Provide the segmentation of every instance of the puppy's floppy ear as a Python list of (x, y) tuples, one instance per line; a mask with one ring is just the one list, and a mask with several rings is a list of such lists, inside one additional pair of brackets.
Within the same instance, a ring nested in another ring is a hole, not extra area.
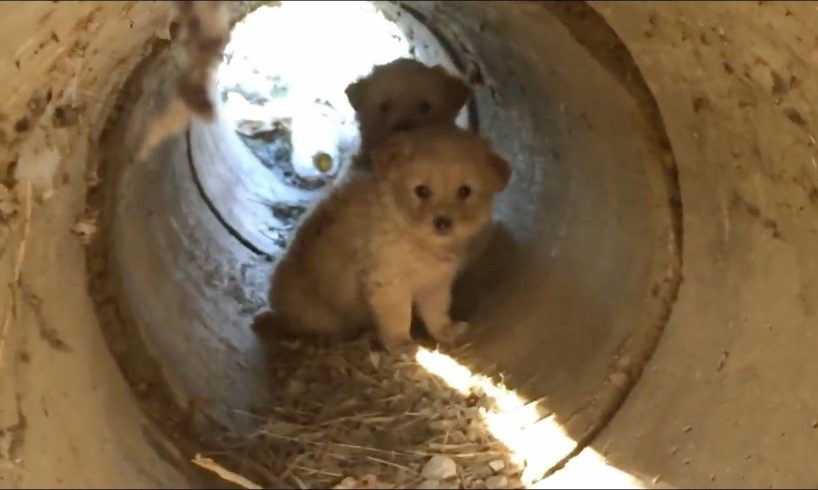
[(446, 100), (455, 111), (459, 111), (465, 104), (471, 95), (472, 92), (470, 86), (462, 79), (451, 74), (440, 65), (436, 65), (431, 68), (439, 76)]
[(505, 159), (490, 150), (487, 156), (487, 161), (494, 179), (496, 192), (500, 192), (506, 187), (510, 180), (512, 172), (512, 168), (509, 162)]
[(355, 111), (359, 112), (365, 99), (366, 93), (367, 79), (360, 79), (350, 84), (349, 84), (345, 90), (346, 95), (350, 104)]
[(393, 168), (399, 165), (403, 162), (411, 158), (413, 146), (406, 133), (395, 133), (390, 136), (382, 143), (378, 145), (370, 151), (370, 158), (376, 175), (380, 178), (388, 178)]

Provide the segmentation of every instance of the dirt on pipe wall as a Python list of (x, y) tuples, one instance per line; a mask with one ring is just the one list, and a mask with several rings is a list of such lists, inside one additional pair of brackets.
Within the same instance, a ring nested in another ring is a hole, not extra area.
[[(503, 153), (514, 156), (515, 179), (498, 207), (506, 231), (463, 287), (461, 308), (480, 326), (473, 341), (479, 358), (503, 371), (528, 398), (547, 397), (555, 419), (579, 445), (555, 448), (549, 464), (564, 464), (544, 485), (607, 485), (606, 481), (590, 482), (585, 462), (602, 453), (609, 466), (657, 485), (710, 487), (811, 486), (818, 482), (818, 400), (811, 389), (818, 377), (814, 347), (818, 317), (818, 152), (814, 137), (817, 4), (809, 2), (587, 2), (405, 2), (403, 13), (444, 40), (465, 73), (479, 70), (483, 83), (475, 88), (480, 128)], [(136, 139), (153, 100), (171, 88), (173, 71), (169, 53), (169, 2), (13, 2), (0, 5), (0, 84), (5, 95), (0, 112), (0, 214), (3, 245), (0, 257), (2, 341), (0, 355), (0, 484), (4, 487), (174, 487), (204, 484), (186, 461), (195, 449), (163, 430), (156, 417), (180, 414), (196, 397), (216, 398), (208, 415), (225, 424), (239, 423), (229, 413), (265, 399), (258, 349), (250, 332), (223, 330), (249, 316), (264, 292), (268, 262), (230, 237), (201, 199), (192, 177), (222, 179), (232, 171), (216, 164), (237, 154), (214, 126), (200, 125), (164, 144), (147, 162), (134, 161)], [(104, 189), (105, 254), (82, 243), (95, 190)], [(163, 379), (162, 396), (147, 397), (153, 378)]]

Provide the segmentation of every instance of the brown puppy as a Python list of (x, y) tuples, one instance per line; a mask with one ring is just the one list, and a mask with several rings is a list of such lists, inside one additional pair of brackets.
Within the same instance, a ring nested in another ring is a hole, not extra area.
[[(394, 132), (407, 130), (427, 125), (454, 124), (456, 117), (471, 95), (471, 89), (464, 81), (450, 74), (439, 65), (431, 67), (409, 58), (402, 58), (383, 65), (376, 66), (368, 76), (349, 85), (346, 90), (347, 97), (356, 114), (361, 134), (360, 154), (364, 156), (373, 148)], [(357, 158), (353, 165), (368, 165), (367, 158)]]
[(276, 313), (265, 313), (257, 317), (256, 328), (267, 328), (271, 322), (290, 331), (338, 336), (358, 327), (373, 327), (384, 346), (392, 350), (411, 343), (410, 328), (413, 304), (433, 337), (442, 343), (452, 341), (467, 329), (466, 323), (452, 321), (449, 315), (452, 284), (472, 240), (492, 219), (494, 196), (507, 185), (511, 170), (509, 164), (494, 153), (486, 141), (474, 134), (449, 125), (423, 127), (412, 131), (395, 134), (372, 151), (373, 172), (356, 172), (333, 188), (307, 215), (273, 274), (269, 302)]

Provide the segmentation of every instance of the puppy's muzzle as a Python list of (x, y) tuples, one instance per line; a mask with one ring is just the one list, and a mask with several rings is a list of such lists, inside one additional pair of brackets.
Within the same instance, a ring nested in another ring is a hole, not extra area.
[(412, 124), (408, 121), (403, 120), (396, 123), (393, 127), (393, 131), (396, 132), (403, 132), (408, 131), (412, 129)]
[(451, 229), (453, 224), (452, 219), (446, 216), (440, 215), (433, 218), (433, 225), (435, 229), (438, 234), (447, 234)]

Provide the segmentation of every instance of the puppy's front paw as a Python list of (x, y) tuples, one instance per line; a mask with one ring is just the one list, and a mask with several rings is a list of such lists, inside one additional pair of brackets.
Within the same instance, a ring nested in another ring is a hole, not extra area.
[(392, 338), (383, 338), (379, 340), (384, 349), (393, 355), (410, 354), (416, 346), (413, 340), (408, 337), (396, 337)]
[(252, 330), (260, 333), (269, 327), (274, 320), (274, 314), (271, 310), (267, 310), (258, 314), (253, 318), (251, 326)]
[(276, 313), (270, 310), (267, 310), (255, 316), (251, 326), (252, 330), (259, 336), (267, 336), (275, 333), (282, 328), (282, 320)]
[(454, 343), (459, 338), (466, 333), (469, 328), (469, 323), (462, 321), (455, 321), (457, 322), (452, 322), (439, 329), (434, 336), (437, 341), (441, 343), (448, 344)]

